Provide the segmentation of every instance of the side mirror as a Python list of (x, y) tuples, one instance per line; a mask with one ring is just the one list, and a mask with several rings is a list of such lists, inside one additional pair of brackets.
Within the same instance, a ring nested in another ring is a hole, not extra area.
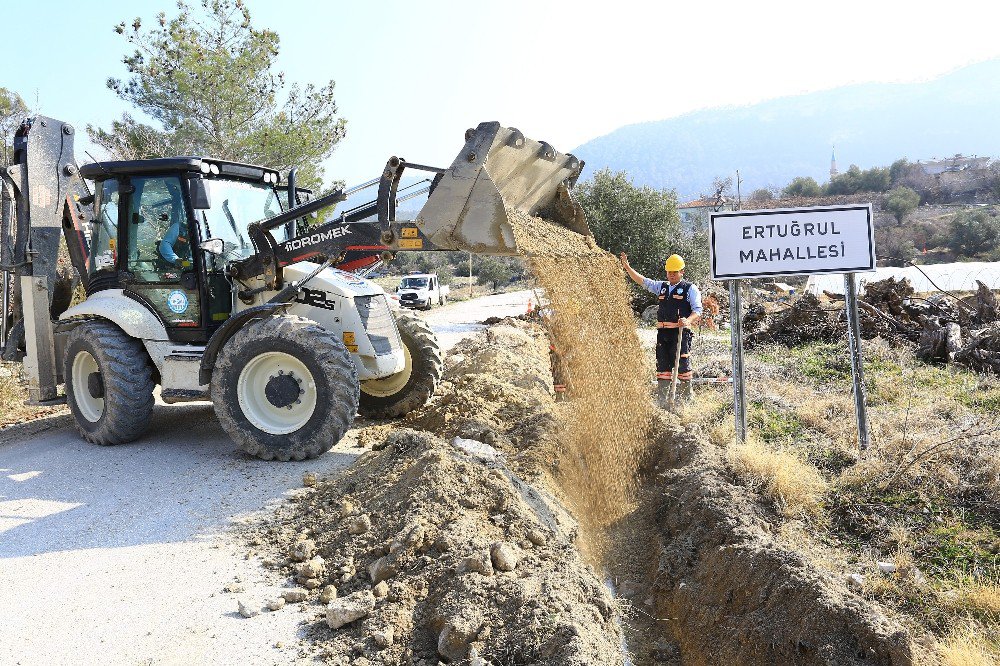
[(204, 251), (214, 255), (223, 255), (225, 248), (224, 240), (221, 238), (212, 238), (202, 242), (199, 246), (199, 248)]
[(204, 179), (199, 177), (189, 179), (190, 193), (193, 209), (198, 210), (209, 210), (211, 206), (208, 190)]

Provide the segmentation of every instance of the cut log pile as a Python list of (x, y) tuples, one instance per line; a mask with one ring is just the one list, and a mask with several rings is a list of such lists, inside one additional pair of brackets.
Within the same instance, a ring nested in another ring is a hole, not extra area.
[[(863, 339), (878, 337), (914, 345), (917, 356), (927, 361), (959, 364), (977, 372), (1000, 374), (1000, 304), (995, 293), (979, 280), (977, 292), (964, 298), (948, 293), (937, 293), (925, 298), (917, 295), (908, 280), (887, 279), (865, 285), (865, 295), (859, 301), (859, 316)], [(846, 330), (846, 316), (842, 295), (828, 294), (817, 296), (807, 293), (787, 307), (775, 312), (767, 312), (761, 305), (752, 306), (744, 317), (745, 330), (752, 331), (746, 338), (747, 346), (772, 343), (791, 345), (809, 341), (830, 341), (842, 337)]]

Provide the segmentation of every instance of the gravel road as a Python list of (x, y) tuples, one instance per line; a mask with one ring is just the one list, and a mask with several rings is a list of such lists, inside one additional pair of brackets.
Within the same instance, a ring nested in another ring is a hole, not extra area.
[[(349, 466), (359, 453), (353, 431), (330, 452), (316, 460), (297, 463), (268, 463), (243, 456), (223, 433), (208, 403), (169, 406), (158, 404), (149, 433), (136, 443), (117, 447), (92, 446), (79, 438), (68, 415), (0, 430), (0, 640), (0, 664), (288, 664), (302, 660), (297, 643), (303, 618), (296, 606), (244, 620), (237, 612), (238, 600), (279, 589), (285, 582), (259, 566), (259, 560), (227, 532), (234, 522), (246, 521), (302, 487), (303, 472), (331, 475)], [(447, 348), (480, 330), (483, 318), (523, 314), (533, 292), (521, 291), (450, 304), (423, 314)]]

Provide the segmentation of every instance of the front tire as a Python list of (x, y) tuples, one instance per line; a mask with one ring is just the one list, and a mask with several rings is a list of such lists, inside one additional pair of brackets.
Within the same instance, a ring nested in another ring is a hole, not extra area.
[(358, 408), (359, 381), (354, 363), (345, 345), (334, 334), (308, 319), (290, 315), (279, 315), (251, 322), (233, 336), (222, 349), (213, 372), (211, 394), (217, 415), (224, 430), (244, 452), (264, 460), (302, 460), (317, 457), (337, 443), (351, 427)]
[(444, 353), (434, 333), (422, 319), (408, 311), (397, 311), (395, 315), (406, 358), (406, 365), (400, 373), (382, 379), (362, 381), (359, 408), (359, 412), (362, 416), (379, 419), (400, 417), (425, 405), (435, 391), (442, 374)]
[(153, 395), (154, 384), (152, 366), (143, 344), (109, 321), (90, 321), (75, 328), (68, 337), (64, 361), (64, 373), (67, 401), (78, 428), (87, 441), (101, 445), (115, 445), (130, 442), (141, 436), (148, 426), (154, 404)]

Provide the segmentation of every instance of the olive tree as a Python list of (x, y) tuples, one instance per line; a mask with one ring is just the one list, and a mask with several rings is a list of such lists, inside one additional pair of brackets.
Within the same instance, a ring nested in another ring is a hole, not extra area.
[[(625, 172), (615, 172), (605, 169), (595, 173), (591, 179), (580, 184), (576, 189), (576, 195), (584, 210), (597, 244), (602, 248), (617, 255), (624, 251), (629, 257), (630, 264), (640, 273), (654, 279), (664, 279), (664, 262), (669, 255), (676, 253), (686, 258), (686, 278), (697, 282), (708, 274), (708, 244), (705, 232), (686, 232), (682, 229), (677, 212), (676, 194), (673, 190), (638, 187), (632, 184)], [(641, 308), (648, 299), (642, 297), (633, 304)]]
[(920, 195), (912, 189), (904, 186), (900, 186), (893, 189), (888, 192), (885, 199), (885, 209), (892, 213), (896, 220), (898, 225), (902, 225), (904, 219), (920, 204)]

